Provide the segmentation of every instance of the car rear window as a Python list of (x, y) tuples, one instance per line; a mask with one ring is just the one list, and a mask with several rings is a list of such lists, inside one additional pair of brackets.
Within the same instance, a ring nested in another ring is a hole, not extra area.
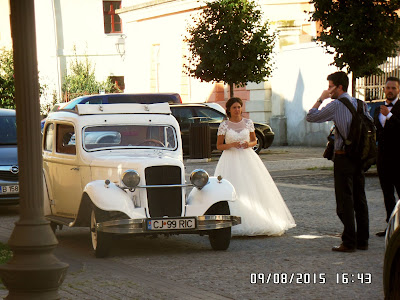
[(212, 109), (205, 107), (200, 107), (202, 108), (197, 108), (196, 111), (197, 116), (200, 118), (200, 122), (221, 122), (225, 119), (225, 115), (224, 115), (221, 113)]

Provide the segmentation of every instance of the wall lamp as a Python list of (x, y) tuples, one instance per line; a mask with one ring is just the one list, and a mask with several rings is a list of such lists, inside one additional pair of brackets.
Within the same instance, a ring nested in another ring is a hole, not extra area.
[(126, 35), (122, 34), (121, 34), (119, 38), (117, 40), (115, 44), (116, 48), (116, 49), (118, 53), (121, 57), (124, 57), (126, 49), (125, 48), (125, 43)]

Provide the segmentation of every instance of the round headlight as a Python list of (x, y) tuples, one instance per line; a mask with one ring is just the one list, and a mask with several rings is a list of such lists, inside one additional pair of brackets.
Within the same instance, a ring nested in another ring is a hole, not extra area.
[(197, 169), (193, 171), (190, 176), (190, 180), (193, 185), (199, 189), (201, 189), (208, 183), (209, 177), (208, 173), (204, 170), (200, 169)]
[(138, 185), (140, 181), (140, 177), (137, 171), (133, 170), (126, 170), (122, 175), (122, 181), (125, 186), (126, 187), (130, 188), (134, 188)]

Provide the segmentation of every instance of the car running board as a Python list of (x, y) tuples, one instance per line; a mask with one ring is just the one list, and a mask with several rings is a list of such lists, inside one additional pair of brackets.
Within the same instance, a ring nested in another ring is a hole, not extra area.
[(45, 218), (50, 221), (54, 222), (58, 224), (67, 225), (65, 226), (71, 227), (73, 223), (75, 220), (74, 218), (70, 218), (57, 216), (51, 215), (46, 215)]

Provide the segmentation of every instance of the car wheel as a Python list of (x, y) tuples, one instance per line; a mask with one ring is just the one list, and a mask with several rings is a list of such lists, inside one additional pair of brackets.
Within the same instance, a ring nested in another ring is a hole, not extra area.
[[(390, 237), (385, 251), (383, 271), (383, 282), (385, 299), (391, 300), (392, 299), (400, 299), (400, 291), (398, 287), (400, 283), (400, 230), (396, 229)], [(393, 220), (391, 219), (389, 222)]]
[(52, 221), (50, 221), (50, 226), (54, 234), (56, 233), (57, 226), (58, 224)]
[(392, 267), (393, 270), (391, 276), (389, 288), (389, 294), (384, 296), (386, 297), (387, 295), (387, 299), (400, 299), (400, 291), (398, 287), (399, 287), (400, 281), (400, 271), (399, 273), (400, 267), (400, 253), (398, 253), (395, 258), (393, 262)]
[(262, 140), (263, 142), (262, 135), (260, 133), (256, 132), (256, 137), (257, 143), (253, 148), (254, 152), (255, 151), (258, 155), (259, 153), (263, 147), (263, 144)]
[(400, 283), (400, 253), (398, 250), (395, 256), (394, 256), (392, 261), (387, 266), (386, 258), (385, 256), (384, 275), (383, 273), (384, 279), (384, 291), (385, 299), (391, 300), (392, 299), (400, 299), (400, 291), (398, 287)]
[[(231, 237), (231, 227), (226, 228), (218, 229), (209, 231), (209, 239), (211, 246), (213, 250), (225, 250), (229, 248)], [(227, 202), (219, 202), (211, 207), (206, 213), (206, 215), (229, 215), (230, 213), (229, 206)]]
[(100, 209), (93, 205), (91, 213), (90, 226), (92, 246), (94, 251), (97, 258), (102, 258), (108, 256), (111, 249), (112, 241), (112, 235), (109, 233), (101, 232), (97, 231), (96, 224), (99, 222), (108, 221), (108, 213)]

